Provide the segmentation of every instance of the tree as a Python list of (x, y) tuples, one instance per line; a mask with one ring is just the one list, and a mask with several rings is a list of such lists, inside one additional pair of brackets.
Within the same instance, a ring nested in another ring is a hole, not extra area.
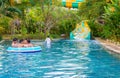
[[(105, 13), (103, 17), (104, 17), (105, 22), (105, 26), (104, 27), (108, 29), (109, 27), (109, 32), (107, 33), (112, 33), (108, 35), (110, 36), (106, 38), (108, 38), (116, 40), (119, 40), (120, 38), (120, 30), (119, 32), (120, 28), (120, 18), (119, 20), (120, 16), (120, 8), (119, 3), (120, 5), (119, 1), (120, 2), (119, 0), (111, 0), (111, 3), (107, 3), (107, 6), (103, 7), (105, 8)], [(102, 33), (105, 34), (105, 32)], [(105, 36), (104, 36), (105, 38), (107, 37)]]

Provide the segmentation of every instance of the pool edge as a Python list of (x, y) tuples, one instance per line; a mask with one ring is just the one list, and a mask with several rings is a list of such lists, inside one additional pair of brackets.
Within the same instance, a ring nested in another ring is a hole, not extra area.
[(95, 40), (99, 42), (104, 48), (111, 52), (113, 52), (119, 54), (120, 54), (120, 46), (114, 44), (100, 38), (95, 38)]

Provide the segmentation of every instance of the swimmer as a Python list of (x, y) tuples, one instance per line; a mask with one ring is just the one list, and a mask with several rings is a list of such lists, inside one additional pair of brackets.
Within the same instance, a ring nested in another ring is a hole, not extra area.
[(16, 38), (14, 38), (12, 42), (12, 47), (18, 47), (18, 39)]
[(29, 39), (21, 39), (19, 43), (19, 46), (17, 47), (33, 47), (33, 45), (30, 41)]

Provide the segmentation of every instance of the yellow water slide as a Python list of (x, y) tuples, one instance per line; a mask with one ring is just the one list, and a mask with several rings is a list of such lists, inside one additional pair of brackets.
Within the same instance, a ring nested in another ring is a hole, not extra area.
[(71, 40), (76, 39), (74, 40), (85, 39), (90, 40), (91, 39), (90, 30), (90, 29), (86, 20), (84, 21), (83, 21), (79, 24), (77, 24), (75, 29), (70, 33), (70, 39), (73, 39)]
[(62, 4), (64, 7), (71, 8), (76, 8), (80, 7), (81, 3), (85, 0), (62, 0)]
[[(76, 40), (81, 39), (85, 39), (90, 40), (91, 39), (90, 30), (90, 29), (86, 20), (82, 21), (81, 23), (77, 24), (75, 29), (71, 32), (70, 33), (70, 39)], [(71, 8), (79, 8), (81, 4), (82, 3), (86, 0), (62, 0), (62, 4), (64, 7)]]

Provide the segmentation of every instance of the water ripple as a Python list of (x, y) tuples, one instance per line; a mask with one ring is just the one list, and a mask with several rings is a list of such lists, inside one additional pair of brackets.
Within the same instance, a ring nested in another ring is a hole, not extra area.
[(8, 46), (10, 46), (10, 41), (1, 43), (0, 48), (0, 78), (115, 78), (120, 77), (120, 70), (119, 65), (120, 67), (120, 61), (118, 58), (114, 57), (101, 47), (97, 41), (74, 41), (66, 40), (62, 41), (56, 40), (57, 41), (53, 41), (52, 46), (53, 47), (48, 49), (44, 48), (44, 42), (42, 41), (32, 41), (35, 45), (39, 45), (42, 46), (43, 50), (42, 52), (38, 53), (22, 53), (16, 54), (18, 53), (8, 53), (5, 51)]

